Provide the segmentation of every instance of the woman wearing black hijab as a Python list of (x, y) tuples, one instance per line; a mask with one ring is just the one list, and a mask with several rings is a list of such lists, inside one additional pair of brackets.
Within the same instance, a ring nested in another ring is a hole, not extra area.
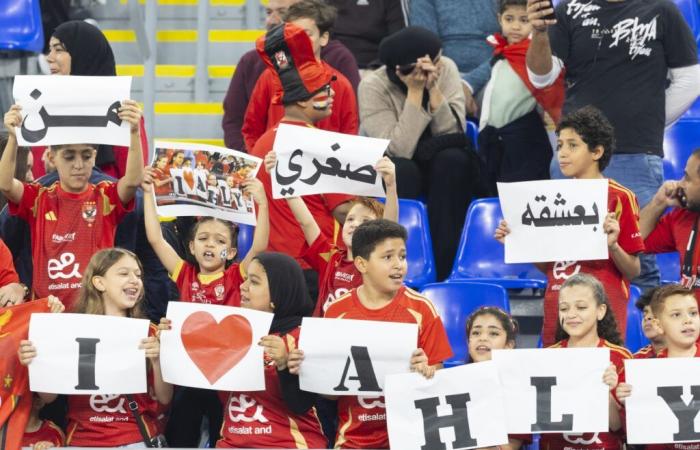
[(385, 38), (379, 46), (379, 57), (384, 66), (368, 75), (361, 81), (358, 92), (361, 127), (370, 137), (390, 139), (388, 154), (395, 163), (399, 197), (416, 199), (424, 196), (427, 203), (437, 269), (438, 281), (446, 278), (450, 272), (463, 226), (466, 211), (477, 186), (478, 161), (465, 136), (465, 102), (461, 79), (456, 64), (441, 54), (442, 43), (437, 35), (422, 27), (408, 27)]
[(326, 442), (313, 406), (317, 395), (299, 390), (298, 376), (291, 375), (286, 366), (287, 352), (295, 348), (299, 337), (302, 318), (310, 314), (312, 309), (302, 269), (292, 257), (281, 253), (267, 252), (257, 256), (248, 266), (248, 277), (241, 287), (241, 307), (274, 313), (269, 335), (262, 338), (259, 344), (265, 348), (264, 366), (266, 390), (253, 392), (230, 392), (224, 408), (224, 423), (222, 429), (222, 439), (217, 442), (217, 447), (248, 448), (326, 448)]
[[(96, 27), (84, 21), (74, 20), (63, 23), (57, 27), (49, 41), (49, 52), (46, 58), (52, 75), (109, 76), (116, 76), (115, 58), (110, 45), (103, 33)], [(124, 175), (128, 150), (127, 147), (99, 145), (95, 163), (104, 173), (118, 179)], [(147, 161), (148, 147), (143, 120), (141, 121), (141, 142), (145, 164)], [(33, 147), (32, 152), (36, 161), (43, 160), (44, 147)], [(35, 164), (34, 174), (37, 179), (45, 174), (43, 165)]]

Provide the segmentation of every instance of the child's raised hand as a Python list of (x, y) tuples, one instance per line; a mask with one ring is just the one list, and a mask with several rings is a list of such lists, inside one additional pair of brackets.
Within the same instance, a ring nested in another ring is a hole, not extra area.
[(172, 329), (172, 320), (165, 317), (162, 317), (158, 325), (158, 330), (156, 333), (156, 337), (160, 340), (161, 333), (164, 331), (168, 331)]
[(21, 304), (24, 299), (24, 288), (18, 283), (10, 283), (0, 288), (0, 307), (9, 307)]
[(607, 236), (607, 243), (609, 248), (613, 247), (617, 244), (620, 232), (620, 228), (619, 223), (615, 216), (615, 213), (610, 212), (606, 216), (603, 225), (603, 229)]
[(31, 341), (27, 340), (21, 340), (19, 346), (18, 352), (18, 356), (20, 363), (24, 366), (29, 365), (34, 358), (35, 358), (37, 354), (36, 349), (33, 345)]
[(16, 137), (15, 127), (19, 127), (22, 122), (21, 110), (21, 106), (17, 104), (13, 104), (10, 108), (8, 112), (4, 116), (4, 125), (8, 132), (10, 136)]
[(32, 450), (44, 450), (46, 449), (55, 447), (55, 446), (52, 442), (48, 441), (40, 441), (35, 443), (31, 446)]
[(497, 228), (494, 233), (494, 238), (498, 241), (503, 244), (505, 241), (505, 236), (509, 234), (510, 230), (506, 221), (505, 220), (501, 220)]
[(396, 184), (396, 178), (395, 165), (389, 157), (384, 156), (379, 160), (375, 166), (375, 170), (381, 175), (386, 187), (393, 186)]
[(242, 182), (241, 185), (243, 189), (243, 193), (248, 196), (252, 197), (257, 205), (267, 205), (267, 199), (264, 188), (261, 181), (256, 178), (249, 178)]
[(615, 391), (616, 396), (618, 400), (621, 404), (625, 403), (626, 398), (630, 397), (632, 392), (632, 387), (630, 384), (622, 382), (624, 383), (619, 383)]
[(278, 371), (284, 370), (287, 366), (288, 353), (285, 344), (281, 337), (274, 335), (268, 335), (262, 337), (259, 342), (258, 345), (263, 347), (265, 353), (272, 359), (276, 366)]
[(276, 154), (274, 151), (270, 151), (265, 155), (264, 160), (264, 164), (266, 172), (271, 173), (272, 173), (274, 169), (277, 162), (277, 159)]
[(56, 296), (50, 295), (48, 297), (48, 303), (49, 311), (52, 313), (61, 313), (65, 310), (65, 306), (64, 305)]
[(140, 129), (140, 123), (142, 115), (142, 111), (138, 103), (132, 100), (125, 100), (121, 102), (118, 114), (118, 117), (123, 120), (128, 122), (131, 126), (131, 133), (138, 133)]
[(140, 344), (138, 348), (145, 350), (145, 356), (150, 359), (154, 362), (159, 359), (160, 349), (160, 342), (157, 336), (150, 336), (149, 337), (142, 339)]
[(618, 384), (618, 377), (617, 370), (614, 364), (611, 363), (604, 372), (603, 377), (603, 382), (609, 386), (610, 390), (614, 389)]
[(290, 373), (294, 375), (298, 375), (300, 370), (301, 364), (304, 358), (303, 351), (299, 349), (294, 349), (289, 352), (287, 359), (287, 367)]
[(144, 173), (143, 180), (141, 186), (145, 193), (151, 193), (153, 190), (153, 186), (155, 178), (155, 169), (150, 166), (144, 166)]
[(435, 371), (435, 367), (428, 365), (428, 358), (423, 349), (419, 348), (414, 351), (411, 357), (410, 364), (411, 362), (411, 371), (420, 373), (427, 379), (431, 379), (434, 375)]

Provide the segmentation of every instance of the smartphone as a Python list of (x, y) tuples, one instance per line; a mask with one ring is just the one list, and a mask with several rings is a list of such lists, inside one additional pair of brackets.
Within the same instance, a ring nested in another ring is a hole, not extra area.
[(678, 200), (681, 207), (686, 208), (687, 206), (687, 197), (685, 191), (681, 188), (679, 186), (674, 194), (674, 197)]
[[(555, 15), (553, 11), (552, 13), (547, 15), (542, 18), (545, 20), (555, 20)], [(552, 0), (546, 0), (548, 4), (550, 5), (543, 8), (540, 9), (543, 9), (554, 8), (554, 6), (552, 2)]]

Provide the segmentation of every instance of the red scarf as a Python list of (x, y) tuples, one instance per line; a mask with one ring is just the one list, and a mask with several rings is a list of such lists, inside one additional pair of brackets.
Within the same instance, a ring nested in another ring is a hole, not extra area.
[(512, 68), (524, 83), (537, 101), (552, 118), (555, 123), (559, 123), (565, 94), (564, 83), (564, 70), (562, 70), (558, 78), (551, 86), (541, 89), (535, 88), (530, 81), (527, 73), (526, 62), (526, 53), (531, 41), (528, 38), (514, 44), (508, 44), (507, 40), (501, 34), (497, 33), (489, 37), (487, 42), (494, 47), (494, 56), (498, 56), (502, 55), (508, 62)]

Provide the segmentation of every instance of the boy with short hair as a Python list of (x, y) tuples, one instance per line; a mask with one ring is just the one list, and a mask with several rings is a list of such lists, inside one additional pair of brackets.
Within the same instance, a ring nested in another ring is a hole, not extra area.
[[(362, 277), (362, 285), (339, 298), (327, 309), (325, 317), (334, 318), (381, 321), (419, 324), (418, 346), (411, 359), (411, 370), (418, 372), (429, 378), (442, 366), (442, 362), (453, 355), (441, 318), (431, 301), (403, 285), (407, 269), (406, 256), (407, 231), (400, 224), (384, 219), (378, 219), (363, 223), (353, 233), (351, 245), (354, 257), (354, 263)], [(335, 444), (335, 448), (370, 448), (374, 449), (389, 448), (388, 436), (385, 417), (386, 413), (383, 397), (368, 398), (353, 396), (338, 397), (338, 431)], [(300, 349), (290, 352), (288, 366), (291, 372), (297, 372), (304, 354)], [(358, 418), (365, 415), (379, 419), (364, 422)]]
[[(536, 263), (535, 266), (547, 275), (547, 286), (544, 301), (543, 343), (545, 347), (553, 344), (558, 320), (558, 293), (563, 283), (571, 276), (579, 272), (592, 274), (603, 283), (621, 335), (625, 337), (630, 280), (639, 275), (640, 271), (639, 253), (643, 252), (644, 247), (639, 228), (639, 207), (634, 193), (610, 178), (608, 184), (608, 203), (603, 228), (607, 236), (609, 255), (608, 260), (582, 261), (560, 261), (552, 263)], [(577, 179), (604, 179), (602, 172), (608, 164), (615, 148), (613, 126), (597, 108), (587, 106), (565, 116), (557, 127), (558, 141), (557, 156), (560, 168), (566, 177)], [(509, 231), (506, 221), (501, 221), (493, 236), (502, 243)]]
[(663, 335), (659, 330), (651, 307), (651, 303), (654, 297), (661, 287), (657, 287), (648, 290), (641, 295), (635, 304), (636, 308), (642, 312), (642, 327), (644, 335), (651, 342), (646, 346), (641, 348), (632, 356), (636, 359), (640, 359), (655, 358), (661, 350), (666, 347)]
[(140, 132), (141, 109), (134, 100), (124, 100), (119, 110), (119, 118), (130, 123), (131, 143), (127, 158), (126, 173), (117, 183), (105, 181), (94, 184), (89, 182), (92, 169), (95, 164), (96, 146), (91, 144), (73, 144), (50, 146), (48, 157), (58, 172), (58, 181), (49, 187), (44, 187), (37, 183), (23, 183), (12, 176), (16, 162), (17, 142), (15, 131), (22, 121), (19, 105), (13, 105), (3, 119), (9, 134), (7, 145), (0, 161), (0, 190), (8, 199), (10, 213), (24, 219), (30, 227), (34, 267), (32, 287), (34, 299), (55, 295), (63, 302), (67, 309), (71, 309), (81, 285), (82, 271), (96, 251), (113, 246), (116, 227), (125, 215), (134, 208), (134, 198), (142, 180), (143, 172)]
[[(697, 342), (700, 335), (700, 318), (697, 301), (692, 290), (678, 284), (668, 284), (660, 287), (652, 299), (650, 306), (655, 317), (654, 321), (665, 340), (666, 347), (657, 354), (656, 358), (700, 357), (700, 346)], [(645, 445), (645, 450), (661, 450), (697, 448), (699, 442), (685, 442), (681, 443)], [(624, 403), (625, 399), (631, 395), (634, 386), (627, 383), (620, 383), (616, 389), (617, 398)]]
[[(284, 22), (291, 23), (304, 29), (311, 41), (315, 59), (335, 76), (333, 87), (335, 93), (333, 109), (330, 115), (318, 121), (315, 126), (324, 130), (356, 135), (358, 131), (358, 116), (356, 96), (351, 84), (346, 77), (321, 59), (321, 49), (328, 44), (331, 30), (336, 18), (336, 9), (322, 0), (303, 0), (289, 6), (282, 18)], [(252, 149), (266, 130), (276, 126), (286, 113), (274, 70), (267, 68), (260, 77), (256, 84), (247, 107), (241, 131), (248, 149)]]

